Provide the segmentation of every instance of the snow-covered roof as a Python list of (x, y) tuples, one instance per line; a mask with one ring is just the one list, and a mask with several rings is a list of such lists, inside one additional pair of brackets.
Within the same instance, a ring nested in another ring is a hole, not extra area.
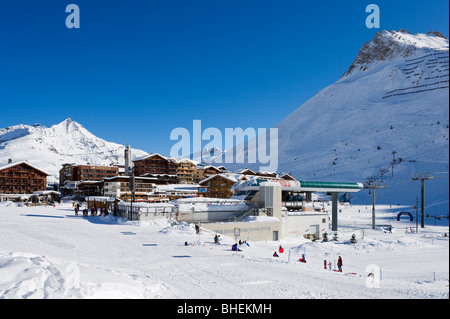
[(250, 174), (256, 174), (254, 171), (248, 168), (242, 170), (238, 173), (243, 174), (245, 174), (245, 172), (249, 172), (248, 171), (252, 173)]
[(51, 174), (45, 171), (30, 163), (26, 161), (19, 161), (21, 162), (17, 162), (9, 163), (5, 165), (0, 167), (0, 171), (8, 168), (23, 164), (25, 164), (47, 175), (48, 176), (52, 175)]
[(285, 179), (286, 178), (284, 177), (289, 178), (293, 180), (296, 180), (294, 177), (287, 173), (284, 174), (280, 176), (281, 179)]
[[(104, 176), (103, 181), (108, 182), (115, 182), (113, 181), (119, 182), (121, 181), (128, 182), (131, 177), (132, 176), (114, 176), (110, 177), (105, 177)], [(155, 181), (158, 179), (155, 177), (149, 177), (139, 176), (135, 176), (135, 180), (148, 181)]]
[(49, 190), (47, 191), (37, 191), (33, 192), (33, 195), (39, 196), (44, 195), (54, 194), (55, 195), (61, 195), (61, 193), (56, 191)]
[(158, 185), (156, 186), (157, 190), (196, 190), (201, 186), (197, 184), (169, 184), (167, 185)]
[(233, 173), (223, 173), (219, 174), (213, 175), (199, 182), (200, 185), (212, 179), (217, 177), (221, 177), (231, 181), (235, 183), (247, 177), (245, 175)]
[(204, 170), (206, 169), (210, 169), (209, 168), (213, 169), (217, 171), (221, 171), (220, 169), (212, 165), (207, 165), (209, 166), (206, 166), (202, 168), (199, 168)]
[(178, 175), (174, 174), (160, 174), (150, 173), (146, 173), (142, 175), (139, 176), (142, 177), (154, 177), (152, 176), (157, 177), (178, 177)]
[(178, 165), (180, 163), (190, 163), (196, 166), (198, 165), (198, 162), (190, 159), (188, 158), (183, 158), (177, 161)]
[(151, 153), (153, 154), (146, 155), (146, 156), (134, 159), (133, 162), (134, 162), (147, 159), (156, 156), (158, 156), (168, 161), (177, 162), (174, 158), (170, 157), (164, 156), (158, 153)]

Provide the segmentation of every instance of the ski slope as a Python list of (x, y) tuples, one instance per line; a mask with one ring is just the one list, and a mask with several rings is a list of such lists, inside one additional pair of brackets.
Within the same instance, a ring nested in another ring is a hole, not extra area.
[[(71, 202), (54, 207), (19, 207), (11, 203), (0, 202), (0, 299), (46, 298), (53, 299), (131, 298), (192, 299), (282, 299), (331, 298), (335, 299), (388, 298), (403, 299), (418, 298), (449, 299), (449, 248), (447, 219), (440, 221), (441, 225), (434, 226), (434, 220), (427, 220), (426, 229), (419, 229), (419, 234), (405, 232), (411, 225), (414, 230), (415, 224), (404, 217), (399, 221), (392, 218), (395, 213), (409, 208), (377, 206), (377, 224), (394, 226), (394, 232), (390, 233), (380, 228), (371, 230), (371, 206), (340, 206), (338, 241), (322, 242), (303, 239), (275, 242), (251, 242), (239, 252), (231, 252), (231, 246), (236, 239), (223, 236), (220, 246), (213, 243), (214, 234), (202, 229), (199, 235), (195, 234), (194, 225), (171, 223), (167, 220), (148, 222), (129, 221), (111, 216), (104, 217), (90, 216), (86, 218), (74, 215)], [(368, 285), (366, 267), (373, 263), (381, 270), (379, 288)], [(323, 260), (331, 261), (333, 267), (339, 255), (343, 258), (343, 274), (323, 269)], [(286, 250), (277, 258), (272, 256), (280, 244)], [(357, 244), (350, 244), (349, 240), (353, 232), (357, 239)], [(307, 264), (297, 262), (302, 254), (306, 255)]]
[[(449, 62), (448, 39), (433, 33), (413, 35), (404, 31), (381, 31), (370, 41), (363, 45), (352, 65), (339, 80), (318, 92), (276, 126), (278, 130), (278, 171), (289, 174), (299, 180), (351, 182), (365, 182), (370, 179), (381, 180), (387, 188), (379, 193), (378, 203), (413, 205), (420, 194), (420, 183), (412, 180), (416, 173), (431, 173), (435, 180), (427, 184), (426, 212), (433, 215), (448, 214), (449, 172)], [(228, 170), (237, 171), (246, 167), (258, 172), (261, 163), (227, 164)], [(353, 202), (364, 203), (372, 197), (366, 191), (355, 194)], [(246, 147), (239, 156), (256, 154), (256, 148)]]

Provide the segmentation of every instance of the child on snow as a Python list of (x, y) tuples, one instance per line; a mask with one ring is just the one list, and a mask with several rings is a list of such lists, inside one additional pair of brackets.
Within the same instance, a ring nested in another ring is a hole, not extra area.
[(305, 263), (306, 263), (305, 255), (303, 253), (302, 256), (299, 260), (300, 262)]
[(232, 247), (232, 251), (243, 251), (237, 247), (237, 243), (235, 243)]

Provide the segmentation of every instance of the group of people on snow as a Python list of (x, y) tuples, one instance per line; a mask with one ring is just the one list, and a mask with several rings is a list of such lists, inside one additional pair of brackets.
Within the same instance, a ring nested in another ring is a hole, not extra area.
[[(109, 212), (107, 208), (101, 208), (99, 209), (95, 206), (89, 209), (89, 208), (90, 207), (85, 207), (82, 212), (83, 213), (83, 217), (87, 217), (89, 213), (89, 211), (90, 209), (91, 216), (96, 216), (99, 214), (99, 216), (103, 216), (102, 215), (106, 216), (110, 213)], [(74, 210), (75, 212), (75, 216), (78, 216), (78, 214), (80, 210), (80, 205), (78, 202), (75, 206)]]
[[(337, 265), (338, 269), (337, 271), (342, 272), (343, 261), (341, 256), (338, 257)], [(324, 269), (327, 269), (327, 265), (329, 270), (331, 270), (331, 262), (328, 263), (328, 265), (326, 260), (324, 260)], [(299, 260), (299, 262), (306, 263), (306, 259), (305, 254), (302, 254), (302, 256)], [(278, 250), (280, 254), (284, 252), (284, 248), (280, 245)], [(273, 254), (273, 257), (279, 257), (279, 256), (276, 250)]]
[[(336, 271), (342, 272), (342, 268), (343, 264), (342, 258), (340, 255), (338, 258), (337, 264), (338, 270)], [(332, 270), (332, 265), (330, 260), (327, 264), (327, 262), (328, 261), (324, 260), (324, 269), (327, 269)], [(327, 267), (328, 265), (328, 269)]]

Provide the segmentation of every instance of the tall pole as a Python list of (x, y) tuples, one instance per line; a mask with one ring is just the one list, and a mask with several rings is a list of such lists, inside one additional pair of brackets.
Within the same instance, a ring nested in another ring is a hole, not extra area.
[(392, 152), (393, 156), (393, 160), (391, 164), (392, 164), (392, 177), (394, 177), (394, 166), (396, 163), (395, 154), (397, 153), (394, 151)]
[(375, 189), (377, 188), (373, 188), (372, 191), (372, 229), (375, 229), (376, 222), (375, 221)]
[(416, 233), (418, 233), (418, 195), (416, 198)]
[(424, 185), (424, 181), (425, 180), (421, 179), (421, 228), (424, 228)]
[(134, 174), (129, 177), (129, 181), (130, 197), (131, 198), (130, 205), (130, 220), (132, 220), (133, 216), (132, 217), (133, 211), (133, 204), (135, 188), (135, 178)]
[(427, 180), (429, 180), (435, 178), (431, 176), (431, 173), (418, 173), (420, 174), (416, 174), (416, 176), (411, 180), (420, 180), (421, 182), (421, 228), (424, 228), (424, 221), (425, 217), (424, 210), (424, 203), (425, 187), (425, 183), (423, 183)]
[(370, 179), (364, 188), (367, 188), (372, 190), (372, 229), (375, 229), (376, 222), (375, 221), (376, 210), (375, 209), (375, 190), (378, 189), (382, 189), (388, 187), (380, 184), (382, 183), (371, 180)]
[(332, 196), (332, 231), (337, 231), (338, 229), (338, 193), (334, 193), (333, 191)]

